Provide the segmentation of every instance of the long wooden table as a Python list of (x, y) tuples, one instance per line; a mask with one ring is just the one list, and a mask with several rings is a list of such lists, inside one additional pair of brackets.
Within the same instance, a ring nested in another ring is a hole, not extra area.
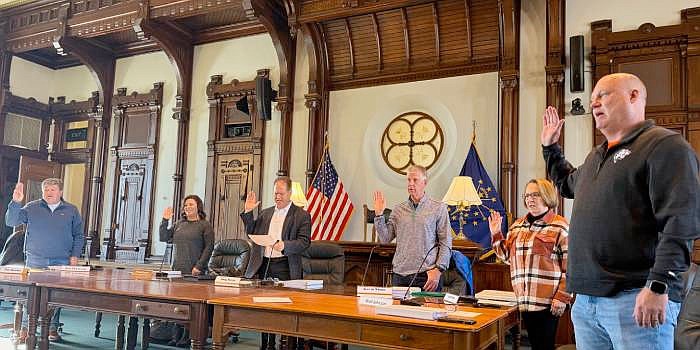
[[(213, 349), (223, 350), (229, 333), (239, 329), (245, 329), (336, 342), (391, 349), (504, 349), (505, 332), (518, 322), (518, 315), (515, 308), (501, 309), (479, 308), (459, 308), (465, 311), (479, 312), (476, 325), (469, 325), (377, 315), (373, 306), (359, 305), (357, 297), (351, 296), (311, 293), (289, 290), (249, 289), (240, 291), (237, 296), (212, 299), (207, 301), (214, 306), (214, 322), (212, 331)], [(253, 303), (253, 296), (278, 297), (290, 297), (293, 303)]]
[(27, 345), (27, 349), (34, 349), (37, 343), (36, 334), (40, 312), (40, 290), (39, 283), (51, 283), (60, 281), (64, 282), (86, 280), (101, 280), (124, 279), (130, 278), (127, 271), (112, 269), (104, 270), (92, 271), (88, 273), (72, 273), (48, 271), (33, 271), (28, 274), (0, 274), (0, 299), (12, 301), (16, 301), (15, 312), (15, 333), (19, 332), (19, 326), (21, 322), (21, 305), (26, 305), (28, 322), (27, 326), (28, 330)]

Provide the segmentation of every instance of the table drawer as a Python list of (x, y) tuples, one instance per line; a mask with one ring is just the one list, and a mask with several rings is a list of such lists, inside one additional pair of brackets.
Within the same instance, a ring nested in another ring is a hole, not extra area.
[(442, 331), (437, 329), (431, 330), (420, 329), (409, 327), (395, 327), (370, 324), (370, 325), (365, 324), (361, 326), (361, 333), (360, 337), (361, 341), (376, 344), (382, 344), (400, 347), (406, 347), (424, 349), (447, 349), (451, 348), (452, 342), (452, 333), (446, 330)]
[(190, 306), (188, 305), (166, 303), (150, 301), (136, 300), (131, 300), (131, 312), (137, 315), (145, 317), (162, 318), (185, 320), (190, 320)]
[(4, 285), (0, 287), (0, 298), (13, 298), (26, 299), (29, 294), (29, 287), (16, 286), (10, 285)]

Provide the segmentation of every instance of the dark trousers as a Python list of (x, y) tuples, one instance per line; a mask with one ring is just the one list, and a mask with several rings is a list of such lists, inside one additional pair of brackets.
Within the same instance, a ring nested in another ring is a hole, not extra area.
[(527, 331), (532, 350), (554, 350), (555, 339), (559, 317), (553, 315), (548, 307), (547, 309), (540, 311), (521, 312), (524, 327), (528, 330)]
[[(261, 266), (258, 271), (258, 276), (260, 279), (271, 278), (276, 278), (280, 280), (290, 280), (290, 274), (289, 263), (287, 257), (273, 258), (270, 259), (263, 257)], [(267, 333), (261, 333), (262, 338), (261, 343), (261, 349), (275, 349), (276, 338), (275, 334)]]
[[(392, 276), (392, 286), (401, 287), (408, 287), (412, 280), (414, 276), (413, 274), (406, 276), (394, 273)], [(423, 288), (428, 279), (427, 272), (422, 272), (417, 274), (411, 286)], [(435, 291), (441, 291), (443, 286), (442, 277), (439, 282), (438, 287)]]

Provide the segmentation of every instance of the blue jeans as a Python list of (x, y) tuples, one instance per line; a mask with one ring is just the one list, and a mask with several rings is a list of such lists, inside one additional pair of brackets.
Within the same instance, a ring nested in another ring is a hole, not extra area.
[(641, 289), (628, 290), (611, 297), (599, 297), (577, 294), (571, 313), (574, 329), (577, 349), (584, 350), (602, 350), (606, 349), (627, 350), (673, 350), (674, 344), (674, 330), (676, 326), (681, 304), (670, 300), (666, 309), (666, 319), (663, 325), (653, 328), (642, 328), (637, 325), (633, 315), (637, 295)]
[[(65, 265), (69, 265), (69, 258), (46, 258), (38, 257), (27, 254), (25, 261), (25, 265), (30, 268), (46, 268), (49, 266)], [(49, 328), (51, 330), (57, 330), (60, 324), (60, 316), (61, 310), (60, 308), (56, 308), (52, 317), (50, 321)], [(28, 325), (27, 310), (26, 311), (26, 307), (22, 318), (22, 327), (27, 329)]]

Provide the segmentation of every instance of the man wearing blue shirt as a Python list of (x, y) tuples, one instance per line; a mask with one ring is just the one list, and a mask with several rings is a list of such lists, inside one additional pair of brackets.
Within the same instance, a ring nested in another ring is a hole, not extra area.
[[(42, 183), (42, 199), (29, 202), (23, 208), (21, 204), (24, 199), (24, 187), (22, 183), (17, 183), (5, 216), (6, 226), (26, 225), (24, 250), (25, 254), (25, 266), (32, 268), (44, 268), (54, 265), (76, 265), (84, 245), (83, 222), (77, 207), (63, 200), (63, 184), (61, 180), (56, 178), (47, 178)], [(50, 325), (49, 334), (49, 340), (56, 341), (60, 340), (57, 330), (59, 323), (60, 309), (56, 309)], [(20, 339), (24, 334), (20, 334)]]

